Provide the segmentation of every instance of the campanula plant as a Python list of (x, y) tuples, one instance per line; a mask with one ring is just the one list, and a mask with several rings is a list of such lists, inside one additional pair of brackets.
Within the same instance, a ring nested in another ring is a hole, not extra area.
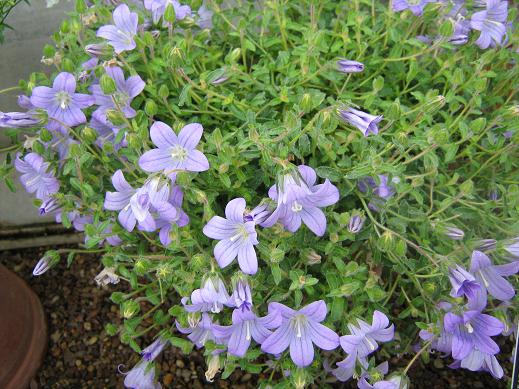
[(106, 330), (136, 351), (135, 359), (121, 362), (127, 388), (158, 388), (161, 384), (160, 360), (166, 347), (202, 348), (207, 364), (206, 378), (228, 378), (237, 368), (256, 374), (264, 370), (270, 378), (257, 384), (263, 387), (291, 388), (350, 381), (362, 388), (406, 388), (410, 366), (443, 356), (453, 368), (488, 372), (497, 379), (505, 379), (511, 372), (500, 364), (511, 356), (500, 345), (511, 341), (517, 327), (516, 276), (519, 270), (519, 131), (517, 11), (506, 0), (339, 1), (151, 0), (76, 1), (76, 9), (54, 37), (57, 45), (43, 48), (48, 72), (35, 74), (18, 85), (20, 112), (0, 112), (0, 126), (12, 141), (0, 173), (9, 188), (18, 177), (43, 214), (55, 214), (56, 220), (85, 234), (84, 247), (53, 250), (36, 263), (35, 276), (52, 276), (52, 268), (66, 252), (69, 263), (79, 249), (100, 256), (98, 284), (113, 291), (111, 299), (120, 309), (121, 320), (106, 324)]

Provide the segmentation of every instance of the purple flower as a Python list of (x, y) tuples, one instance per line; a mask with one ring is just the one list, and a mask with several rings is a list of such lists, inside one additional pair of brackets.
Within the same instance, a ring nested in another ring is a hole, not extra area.
[(21, 160), (21, 155), (17, 154), (15, 161), (15, 167), (18, 172), (22, 173), (20, 180), (28, 193), (35, 193), (35, 197), (43, 201), (47, 200), (49, 196), (58, 192), (60, 186), (58, 181), (50, 169), (49, 163), (44, 161), (42, 157), (36, 153), (33, 152), (26, 155)]
[(63, 132), (63, 134), (67, 134), (67, 128), (64, 126), (73, 127), (86, 122), (86, 118), (82, 110), (91, 106), (94, 102), (93, 96), (83, 94), (75, 93), (76, 87), (76, 80), (72, 74), (65, 72), (61, 72), (54, 80), (52, 87), (40, 86), (34, 88), (30, 100), (35, 107), (46, 110), (50, 120), (46, 127), (50, 130)]
[(351, 355), (352, 354), (357, 356), (360, 358), (364, 358), (378, 349), (378, 342), (388, 342), (392, 340), (394, 335), (394, 324), (389, 325), (389, 320), (386, 315), (379, 311), (375, 310), (373, 314), (372, 325), (370, 325), (361, 319), (357, 319), (358, 327), (351, 324), (347, 324), (351, 334), (340, 337), (340, 344), (344, 351)]
[(364, 69), (364, 64), (360, 63), (360, 62), (343, 59), (337, 61), (337, 70), (344, 73), (355, 73), (362, 72)]
[(311, 167), (303, 165), (299, 165), (298, 170), (282, 176), (277, 185), (272, 186), (269, 190), (268, 194), (271, 199), (277, 202), (277, 207), (273, 213), (261, 224), (264, 227), (269, 227), (280, 221), (285, 228), (291, 232), (297, 231), (300, 227), (302, 222), (313, 232), (318, 236), (324, 235), (327, 224), (325, 215), (320, 208), (334, 204), (339, 200), (339, 191), (327, 178), (324, 184), (315, 185), (316, 179), (316, 173)]
[(46, 272), (59, 261), (59, 256), (53, 254), (57, 252), (52, 252), (52, 254), (48, 254), (48, 253), (41, 258), (37, 263), (34, 268), (32, 272), (33, 276), (39, 276), (45, 273)]
[(187, 298), (185, 297), (181, 300), (185, 310), (190, 313), (199, 311), (202, 312), (207, 312), (218, 313), (223, 309), (224, 305), (231, 306), (231, 304), (229, 304), (230, 298), (223, 282), (219, 277), (208, 277), (203, 284), (202, 288), (194, 290), (191, 295), (191, 305), (187, 305)]
[(164, 246), (168, 246), (171, 242), (170, 232), (172, 228), (175, 224), (179, 227), (185, 227), (189, 222), (189, 216), (182, 210), (183, 194), (182, 189), (178, 186), (174, 186), (171, 190), (168, 202), (176, 211), (176, 215), (172, 218), (164, 218), (159, 212), (159, 216), (156, 220), (156, 224), (158, 229), (160, 229), (159, 236), (161, 242)]
[(365, 221), (366, 220), (359, 215), (355, 215), (350, 218), (350, 220), (348, 226), (348, 231), (355, 234), (361, 231)]
[(107, 47), (105, 43), (97, 43), (95, 44), (90, 44), (85, 46), (85, 52), (91, 56), (92, 57), (98, 57), (102, 56), (107, 53)]
[(29, 112), (11, 112), (5, 113), (0, 111), (0, 128), (29, 128), (34, 127), (40, 125), (44, 121), (37, 117), (35, 113)]
[(225, 344), (224, 340), (220, 338), (215, 336), (214, 331), (215, 324), (213, 324), (210, 316), (205, 312), (204, 312), (200, 321), (195, 325), (185, 328), (181, 327), (177, 321), (176, 326), (179, 332), (185, 334), (189, 334), (188, 337), (195, 345), (198, 348), (202, 348), (208, 340), (212, 341), (218, 344)]
[(213, 12), (207, 5), (205, 0), (204, 0), (202, 4), (202, 5), (197, 12), (198, 14), (198, 18), (197, 22), (198, 26), (202, 29), (211, 29), (213, 26), (212, 22)]
[(128, 372), (125, 377), (124, 384), (126, 388), (135, 389), (162, 389), (160, 383), (155, 383), (155, 369), (153, 365), (145, 360), (142, 360)]
[(107, 25), (100, 27), (97, 33), (97, 36), (108, 40), (108, 44), (112, 46), (117, 54), (119, 54), (124, 51), (128, 51), (133, 50), (136, 46), (134, 39), (134, 37), (137, 33), (138, 21), (138, 17), (137, 13), (131, 12), (126, 4), (121, 4), (113, 11), (113, 17), (114, 25)]
[(398, 389), (401, 387), (398, 384), (389, 380), (378, 381), (372, 385), (368, 383), (364, 377), (358, 381), (358, 388), (361, 389)]
[(184, 5), (180, 4), (177, 0), (144, 0), (144, 7), (152, 13), (153, 22), (157, 23), (164, 14), (168, 5), (172, 5), (175, 12), (175, 16), (176, 20), (182, 20), (187, 17), (191, 15), (191, 9), (188, 5)]
[(273, 354), (280, 354), (289, 347), (292, 361), (299, 367), (305, 367), (311, 364), (314, 358), (314, 351), (313, 344), (320, 348), (328, 351), (337, 348), (339, 344), (339, 337), (335, 332), (320, 323), (324, 320), (327, 314), (327, 308), (324, 300), (319, 300), (308, 305), (297, 311), (287, 307), (280, 303), (274, 302), (270, 303), (268, 308), (269, 314), (273, 313), (277, 311), (282, 317), (282, 322), (279, 328), (277, 329), (264, 340), (261, 347), (262, 351)]
[(121, 238), (116, 234), (115, 235), (112, 231), (112, 225), (109, 225), (103, 230), (102, 235), (105, 237), (99, 243), (99, 245), (102, 245), (105, 240), (109, 245), (114, 246), (118, 246), (122, 244), (123, 242)]
[(186, 171), (201, 172), (209, 169), (209, 162), (203, 153), (195, 149), (200, 141), (203, 131), (202, 125), (197, 123), (192, 123), (184, 126), (177, 136), (169, 126), (162, 122), (155, 122), (150, 129), (151, 140), (157, 148), (145, 152), (139, 159), (139, 165), (145, 172), (155, 172), (162, 171), (174, 181), (177, 171)]
[(393, 11), (398, 12), (408, 9), (415, 15), (418, 16), (422, 15), (424, 9), (427, 4), (438, 0), (393, 0), (392, 5)]
[(234, 309), (232, 316), (232, 326), (226, 326), (214, 325), (214, 335), (226, 341), (229, 354), (239, 357), (243, 357), (250, 346), (251, 339), (254, 339), (257, 343), (261, 344), (273, 333), (269, 330), (279, 327), (282, 321), (281, 315), (277, 311), (271, 312), (265, 317), (259, 317), (251, 311), (243, 311), (240, 309)]
[(474, 299), (476, 295), (480, 288), (479, 284), (474, 277), (474, 276), (458, 265), (454, 268), (449, 268), (449, 277), (452, 287), (450, 294), (453, 297), (460, 297), (466, 295), (470, 299)]
[(515, 258), (518, 258), (519, 260), (519, 237), (517, 238), (516, 238), (509, 244), (504, 247), (505, 250)]
[(495, 249), (496, 247), (497, 241), (494, 239), (483, 239), (476, 242), (476, 248), (481, 251), (491, 251)]
[(395, 191), (393, 186), (388, 183), (388, 175), (378, 175), (379, 184), (376, 182), (374, 178), (370, 177), (366, 177), (358, 181), (358, 186), (359, 190), (364, 193), (367, 193), (369, 188), (372, 188), (373, 193), (376, 197), (368, 204), (368, 207), (374, 211), (379, 211), (385, 201), (389, 199), (394, 195)]
[(463, 359), (469, 355), (475, 348), (482, 352), (494, 355), (499, 352), (499, 347), (490, 337), (501, 334), (504, 328), (503, 324), (497, 319), (487, 314), (483, 314), (477, 310), (465, 311), (461, 316), (459, 316), (451, 312), (446, 313), (444, 320), (444, 327), (446, 331), (452, 335), (452, 356), (456, 359)]
[(220, 240), (214, 248), (214, 255), (220, 267), (225, 269), (236, 257), (241, 270), (247, 274), (256, 274), (258, 266), (257, 257), (253, 246), (258, 244), (257, 235), (254, 221), (244, 221), (244, 213), (246, 205), (245, 199), (240, 198), (229, 201), (225, 209), (226, 219), (216, 215), (204, 226), (203, 233), (210, 238)]
[[(337, 368), (331, 370), (332, 375), (334, 375), (339, 381), (344, 382), (348, 381), (355, 374), (355, 370), (357, 359), (356, 354), (350, 354), (343, 360), (336, 363)], [(361, 364), (365, 367), (369, 366), (368, 365), (368, 361), (364, 359), (360, 359)]]
[(476, 349), (474, 349), (463, 359), (461, 361), (457, 360), (452, 364), (448, 367), (455, 368), (461, 367), (473, 371), (487, 371), (491, 373), (496, 379), (501, 379), (504, 373), (502, 368), (496, 358), (495, 355), (482, 352)]
[(31, 102), (29, 97), (25, 95), (19, 95), (17, 98), (17, 104), (22, 108), (27, 110), (31, 110), (35, 108), (33, 104)]
[(366, 138), (370, 133), (376, 135), (379, 131), (377, 124), (383, 119), (382, 115), (377, 116), (371, 115), (362, 111), (349, 107), (338, 110), (339, 117), (347, 123), (356, 128), (360, 130)]
[(240, 276), (234, 285), (234, 289), (230, 299), (229, 305), (234, 306), (234, 307), (243, 311), (250, 311), (252, 307), (252, 301), (251, 290), (246, 278), (244, 276)]
[(106, 73), (115, 81), (116, 91), (112, 94), (108, 95), (104, 94), (99, 84), (91, 86), (91, 91), (95, 99), (95, 104), (99, 106), (97, 110), (93, 114), (94, 117), (104, 123), (107, 123), (106, 114), (107, 110), (114, 109), (121, 110), (125, 117), (130, 118), (135, 117), (136, 112), (130, 105), (133, 99), (141, 93), (145, 86), (144, 82), (139, 75), (132, 76), (127, 79), (124, 78), (124, 74), (122, 69), (116, 66), (106, 67)]
[(501, 44), (506, 33), (506, 27), (505, 23), (507, 18), (508, 10), (507, 11), (508, 2), (499, 0), (487, 0), (486, 5), (486, 10), (477, 12), (472, 15), (470, 23), (471, 28), (481, 32), (479, 37), (475, 43), (482, 49), (486, 49), (493, 44), (497, 45)]
[(159, 336), (156, 340), (147, 347), (141, 351), (141, 355), (143, 359), (144, 360), (148, 362), (155, 360), (157, 356), (161, 353), (164, 348), (168, 343), (167, 339), (163, 338), (164, 337)]
[(60, 207), (56, 199), (55, 199), (51, 197), (46, 198), (41, 204), (39, 208), (39, 214), (42, 215), (48, 214), (59, 209)]
[(475, 250), (472, 254), (470, 270), (481, 287), (480, 293), (477, 293), (476, 299), (481, 306), (486, 306), (486, 296), (487, 292), (495, 298), (502, 301), (506, 301), (511, 299), (515, 296), (515, 291), (513, 287), (503, 276), (509, 276), (515, 274), (519, 271), (519, 262), (514, 262), (503, 265), (492, 265), (489, 257), (482, 252)]
[(439, 335), (436, 335), (430, 332), (422, 329), (419, 333), (420, 338), (425, 341), (428, 341), (432, 340), (431, 344), (431, 348), (445, 354), (450, 354), (452, 351), (452, 335), (449, 333), (442, 327)]

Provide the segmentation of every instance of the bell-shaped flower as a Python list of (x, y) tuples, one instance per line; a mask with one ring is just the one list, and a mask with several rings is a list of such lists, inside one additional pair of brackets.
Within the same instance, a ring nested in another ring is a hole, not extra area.
[(366, 137), (371, 133), (375, 135), (379, 133), (378, 124), (384, 117), (381, 115), (375, 116), (359, 110), (350, 107), (346, 107), (338, 110), (338, 114), (341, 119), (350, 125), (360, 130), (365, 137)]
[(191, 305), (187, 304), (187, 298), (185, 297), (181, 300), (185, 310), (190, 313), (195, 312), (207, 312), (218, 313), (222, 310), (224, 306), (231, 306), (230, 302), (230, 297), (221, 278), (212, 276), (209, 276), (203, 283), (202, 288), (194, 290), (191, 295)]
[(454, 268), (449, 268), (449, 277), (452, 287), (450, 294), (453, 297), (461, 297), (465, 295), (470, 299), (476, 298), (476, 294), (480, 287), (474, 276), (458, 265)]
[(245, 199), (240, 198), (229, 201), (225, 209), (226, 218), (215, 216), (204, 226), (203, 233), (210, 238), (220, 240), (214, 248), (214, 255), (220, 267), (225, 269), (236, 257), (241, 270), (247, 274), (255, 274), (258, 268), (257, 257), (254, 246), (258, 244), (257, 235), (254, 221), (244, 221), (244, 214), (246, 204)]
[(480, 32), (480, 36), (475, 43), (482, 49), (485, 49), (492, 45), (501, 45), (506, 34), (506, 23), (508, 12), (508, 2), (499, 0), (486, 0), (486, 10), (475, 12), (472, 16), (470, 22), (471, 28)]
[(482, 352), (474, 348), (465, 358), (460, 361), (458, 360), (453, 363), (448, 367), (455, 368), (459, 367), (474, 371), (485, 371), (489, 372), (497, 379), (501, 379), (504, 373), (502, 368), (499, 363), (495, 355)]
[(317, 176), (314, 170), (310, 166), (300, 165), (297, 170), (285, 175), (279, 180), (278, 184), (271, 187), (268, 193), (270, 198), (277, 202), (277, 207), (274, 211), (261, 225), (264, 227), (270, 227), (279, 221), (285, 228), (291, 232), (297, 231), (300, 227), (302, 222), (313, 232), (318, 236), (324, 235), (327, 225), (326, 216), (320, 208), (334, 204), (339, 200), (339, 191), (327, 178), (323, 184), (315, 185)]
[(208, 340), (212, 341), (218, 344), (225, 344), (224, 340), (220, 338), (215, 336), (214, 331), (214, 325), (210, 316), (205, 312), (204, 312), (200, 321), (196, 325), (192, 325), (188, 328), (181, 327), (178, 322), (175, 323), (177, 330), (183, 334), (188, 334), (188, 339), (198, 348), (202, 348)]
[(282, 323), (276, 330), (263, 341), (261, 348), (264, 352), (270, 353), (275, 355), (280, 354), (289, 347), (292, 361), (299, 367), (305, 367), (311, 364), (314, 358), (314, 349), (313, 344), (322, 349), (330, 351), (338, 347), (339, 343), (339, 336), (332, 330), (320, 323), (324, 320), (327, 314), (327, 308), (324, 300), (319, 300), (308, 305), (297, 311), (287, 307), (280, 303), (274, 302), (270, 303), (268, 308), (269, 314), (273, 313), (277, 311), (282, 317)]
[(494, 355), (499, 352), (499, 347), (491, 337), (502, 333), (504, 326), (499, 320), (490, 315), (484, 314), (477, 310), (471, 310), (465, 312), (460, 316), (450, 312), (446, 313), (444, 320), (444, 326), (445, 330), (452, 335), (452, 356), (456, 359), (463, 359), (468, 356), (473, 349), (477, 349), (482, 352)]
[(45, 201), (53, 194), (58, 192), (60, 185), (50, 168), (49, 163), (44, 161), (42, 157), (38, 154), (33, 152), (26, 155), (22, 159), (20, 154), (17, 154), (14, 164), (17, 171), (21, 173), (20, 180), (28, 193), (35, 193), (36, 198)]
[(232, 355), (239, 357), (243, 357), (246, 353), (251, 343), (251, 339), (254, 339), (257, 343), (262, 344), (266, 338), (272, 334), (271, 330), (280, 326), (282, 319), (280, 314), (277, 311), (271, 312), (265, 317), (259, 317), (253, 312), (248, 310), (234, 309), (232, 316), (232, 326), (226, 326), (214, 325), (213, 329), (215, 336), (224, 340), (227, 344), (228, 352)]
[(386, 315), (381, 312), (376, 310), (374, 311), (371, 325), (360, 319), (357, 319), (358, 325), (348, 324), (351, 335), (345, 335), (340, 338), (340, 343), (344, 351), (350, 354), (356, 355), (362, 359), (377, 350), (379, 346), (377, 342), (388, 342), (392, 340), (394, 335), (394, 324), (389, 325), (389, 320)]
[(125, 51), (132, 51), (136, 46), (134, 38), (137, 33), (138, 21), (138, 17), (137, 13), (131, 12), (129, 8), (126, 4), (121, 4), (113, 11), (113, 19), (114, 25), (107, 25), (100, 27), (97, 32), (97, 36), (107, 39), (109, 44), (114, 48), (115, 53), (119, 54)]
[(86, 117), (82, 110), (94, 104), (94, 97), (86, 94), (75, 93), (76, 87), (76, 80), (72, 74), (66, 72), (62, 72), (54, 78), (53, 87), (40, 86), (33, 88), (30, 99), (31, 103), (37, 108), (43, 109), (48, 113), (49, 121), (46, 127), (52, 131), (60, 131), (63, 135), (68, 132), (67, 127), (73, 127), (86, 122)]
[(184, 126), (177, 136), (169, 126), (162, 122), (155, 122), (150, 129), (150, 136), (152, 141), (157, 148), (149, 150), (142, 155), (139, 160), (139, 165), (145, 172), (155, 172), (162, 171), (173, 180), (175, 180), (177, 171), (186, 171), (201, 172), (209, 169), (209, 162), (203, 153), (195, 149), (200, 141), (203, 131), (203, 126), (197, 123), (192, 123)]
[(136, 112), (131, 106), (131, 101), (143, 91), (145, 84), (141, 77), (137, 75), (125, 79), (123, 71), (120, 67), (114, 66), (109, 66), (105, 68), (106, 74), (114, 80), (116, 88), (115, 92), (107, 95), (102, 90), (99, 84), (92, 85), (90, 89), (95, 100), (95, 104), (99, 106), (93, 114), (93, 117), (107, 125), (106, 111), (110, 109), (119, 110), (123, 113), (126, 118), (135, 118)]
[(161, 389), (162, 387), (159, 382), (155, 382), (155, 368), (153, 364), (143, 359), (127, 373), (124, 382), (124, 387), (132, 389)]
[(161, 353), (164, 348), (168, 343), (168, 340), (164, 338), (160, 335), (157, 339), (144, 349), (140, 353), (143, 359), (144, 360), (150, 362), (155, 360), (157, 356)]

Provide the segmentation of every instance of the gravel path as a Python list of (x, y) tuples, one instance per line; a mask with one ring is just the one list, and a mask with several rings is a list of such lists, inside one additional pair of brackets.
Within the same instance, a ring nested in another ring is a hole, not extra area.
[[(32, 277), (31, 272), (35, 262), (44, 254), (45, 249), (32, 249), (20, 251), (0, 253), (0, 262), (17, 273), (29, 283), (41, 300), (47, 315), (50, 335), (47, 354), (42, 367), (32, 383), (31, 388), (83, 389), (122, 388), (123, 376), (117, 372), (117, 365), (123, 364), (130, 369), (139, 357), (128, 347), (120, 343), (117, 337), (109, 337), (104, 330), (104, 324), (108, 322), (119, 323), (117, 307), (108, 299), (114, 288), (102, 289), (97, 287), (93, 280), (95, 275), (101, 270), (98, 259), (93, 256), (78, 255), (71, 267), (67, 269), (65, 260), (42, 277)], [(219, 381), (217, 377), (214, 383), (208, 383), (204, 378), (205, 362), (200, 353), (194, 352), (188, 356), (183, 355), (178, 349), (170, 347), (160, 356), (161, 370), (160, 380), (164, 388), (223, 388), (244, 389), (256, 387), (257, 379), (238, 370), (226, 381)], [(437, 358), (428, 365), (423, 367), (418, 364), (411, 369), (412, 388), (442, 389), (447, 388), (489, 388), (498, 389), (507, 387), (506, 380), (495, 381), (488, 373), (474, 373), (462, 370), (453, 371), (445, 366), (450, 362)], [(332, 384), (337, 388), (352, 388), (357, 386), (346, 384)], [(505, 373), (511, 376), (511, 365), (504, 363)], [(511, 346), (507, 344), (502, 348), (510, 350)], [(390, 361), (390, 365), (398, 361)]]

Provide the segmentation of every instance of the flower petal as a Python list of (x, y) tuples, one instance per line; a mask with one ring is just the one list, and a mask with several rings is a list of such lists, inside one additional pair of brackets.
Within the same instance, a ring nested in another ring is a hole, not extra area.
[(246, 206), (246, 202), (244, 198), (237, 198), (230, 201), (226, 206), (225, 210), (225, 214), (227, 219), (233, 221), (233, 222), (242, 224), (244, 221), (243, 217)]
[(339, 346), (339, 337), (334, 331), (327, 327), (319, 323), (309, 320), (308, 325), (309, 334), (313, 343), (318, 347), (324, 350), (333, 350)]
[(200, 172), (205, 171), (209, 169), (209, 163), (206, 157), (203, 153), (198, 150), (194, 149), (189, 151), (187, 159), (185, 162), (185, 170), (195, 172)]
[(152, 149), (146, 152), (140, 157), (138, 162), (141, 169), (147, 172), (155, 172), (164, 170), (169, 169), (175, 169), (175, 163), (171, 157), (170, 153), (167, 150), (158, 148), (160, 149)]
[(150, 129), (150, 136), (152, 141), (157, 147), (162, 148), (168, 148), (177, 145), (178, 143), (177, 135), (173, 131), (170, 126), (162, 122), (158, 121), (153, 124)]
[(200, 141), (203, 132), (203, 128), (201, 124), (197, 123), (190, 123), (183, 127), (178, 136), (178, 138), (180, 145), (188, 150), (193, 150), (197, 146)]
[(209, 222), (203, 227), (203, 233), (210, 238), (219, 240), (231, 238), (232, 236), (236, 234), (236, 229), (237, 227), (235, 223), (219, 216), (215, 216), (209, 220)]
[(230, 239), (224, 239), (217, 243), (214, 249), (214, 254), (216, 259), (218, 263), (221, 268), (225, 268), (227, 266), (237, 257), (240, 244), (240, 240), (231, 241)]
[(312, 341), (306, 326), (301, 326), (301, 332), (300, 336), (292, 336), (290, 344), (290, 355), (292, 359), (296, 366), (301, 367), (305, 367), (311, 364), (314, 358), (314, 351)]

